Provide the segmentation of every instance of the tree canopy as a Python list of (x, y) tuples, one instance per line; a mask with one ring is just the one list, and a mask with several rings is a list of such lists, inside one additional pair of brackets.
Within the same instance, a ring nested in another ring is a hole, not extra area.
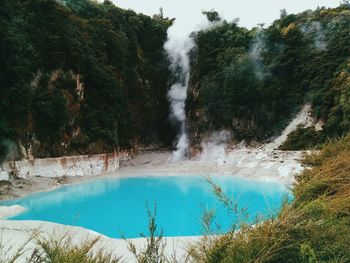
[[(194, 36), (197, 46), (196, 50), (192, 55), (192, 66), (191, 86), (188, 102), (189, 125), (193, 143), (198, 143), (204, 135), (211, 131), (221, 129), (230, 129), (237, 139), (263, 140), (279, 133), (304, 102), (312, 103), (315, 118), (325, 123), (322, 138), (336, 137), (349, 132), (348, 89), (348, 70), (350, 51), (350, 10), (347, 3), (343, 3), (335, 9), (319, 8), (314, 11), (306, 11), (299, 14), (288, 14), (282, 10), (280, 18), (267, 28), (259, 27), (249, 30), (237, 26), (236, 22), (230, 23), (223, 21), (221, 25), (199, 32)], [(207, 15), (209, 21), (213, 20)]]
[(166, 31), (172, 22), (162, 17), (150, 17), (114, 6), (111, 1), (105, 1), (101, 4), (88, 0), (5, 0), (1, 2), (0, 15), (0, 55), (1, 59), (0, 80), (0, 141), (9, 139), (22, 145), (27, 149), (32, 148), (35, 156), (59, 156), (64, 154), (87, 153), (96, 153), (131, 147), (138, 144), (150, 144), (169, 145), (173, 137), (167, 117), (168, 113), (167, 91), (169, 74), (167, 57), (163, 49), (163, 45), (167, 38)]

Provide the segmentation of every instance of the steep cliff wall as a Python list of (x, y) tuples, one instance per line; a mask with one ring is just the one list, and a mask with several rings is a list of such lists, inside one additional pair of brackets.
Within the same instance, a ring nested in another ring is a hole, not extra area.
[[(120, 153), (103, 154), (87, 156), (89, 155), (72, 156), (55, 158), (49, 158), (26, 160), (8, 162), (3, 165), (4, 173), (9, 172), (14, 172), (19, 178), (28, 178), (36, 176), (45, 177), (79, 176), (98, 176), (114, 172), (119, 169), (119, 161), (131, 158), (131, 155), (127, 152), (122, 152)], [(6, 180), (5, 176), (3, 180)]]
[(2, 0), (0, 11), (0, 59), (1, 63), (0, 86), (0, 163), (6, 159), (9, 141), (15, 145), (17, 150), (16, 159), (23, 158), (31, 152), (35, 158), (59, 157), (68, 155), (97, 154), (136, 147), (140, 145), (158, 144), (166, 146), (170, 145), (173, 138), (168, 117), (169, 104), (167, 100), (168, 82), (170, 77), (168, 61), (163, 46), (167, 38), (167, 29), (173, 22), (161, 16), (150, 17), (114, 6), (111, 1), (71, 0), (64, 1), (48, 0)]

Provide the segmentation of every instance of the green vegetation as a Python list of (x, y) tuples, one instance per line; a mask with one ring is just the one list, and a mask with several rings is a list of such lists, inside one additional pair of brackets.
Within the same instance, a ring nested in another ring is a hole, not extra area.
[[(29, 0), (21, 1), (3, 0), (0, 12), (0, 56), (1, 60), (0, 81), (0, 159), (4, 159), (7, 148), (4, 142), (11, 141), (16, 144), (19, 155), (31, 150), (35, 157), (59, 156), (72, 154), (109, 152), (121, 148), (127, 149), (141, 145), (171, 145), (175, 135), (168, 120), (169, 107), (167, 99), (167, 91), (172, 77), (168, 68), (169, 64), (163, 46), (167, 36), (166, 31), (173, 21), (163, 17), (162, 12), (152, 18), (116, 7), (108, 0), (100, 4), (91, 0)], [(202, 12), (210, 21), (216, 23), (216, 27), (193, 34), (197, 47), (191, 54), (191, 86), (187, 102), (188, 128), (192, 143), (199, 144), (203, 136), (213, 131), (224, 129), (231, 130), (237, 140), (243, 139), (263, 141), (271, 136), (277, 135), (304, 103), (311, 102), (314, 112), (314, 117), (324, 123), (323, 131), (299, 130), (289, 142), (294, 145), (297, 140), (322, 143), (328, 138), (340, 137), (350, 131), (350, 50), (348, 46), (350, 39), (350, 5), (344, 2), (336, 9), (320, 8), (294, 15), (281, 12), (281, 17), (268, 27), (249, 30), (238, 26), (236, 22), (223, 21), (215, 10)], [(285, 149), (312, 148), (311, 143), (304, 144), (299, 141), (298, 146), (286, 145)]]
[(293, 191), (295, 198), (291, 204), (285, 204), (278, 216), (255, 226), (243, 225), (239, 232), (231, 232), (223, 236), (212, 238), (206, 238), (190, 250), (190, 255), (194, 262), (226, 262), (238, 263), (245, 262), (328, 262), (350, 262), (350, 256), (350, 197), (350, 135), (338, 141), (332, 141), (323, 148), (320, 153), (308, 155), (303, 160), (304, 165), (312, 166), (296, 177), (296, 181)]
[(173, 22), (158, 15), (153, 18), (114, 6), (110, 1), (105, 1), (101, 4), (88, 0), (24, 0), (3, 0), (0, 6), (0, 58), (1, 62), (0, 79), (0, 159), (6, 150), (3, 141), (10, 140), (24, 147), (27, 152), (31, 148), (35, 157), (57, 156), (69, 154), (110, 152), (120, 148), (129, 148), (142, 144), (170, 145), (173, 137), (168, 119), (168, 108), (167, 95), (169, 74), (167, 57), (162, 47), (167, 37), (166, 30)]
[(78, 245), (74, 245), (72, 241), (68, 238), (63, 238), (58, 240), (56, 239), (42, 240), (38, 240), (38, 246), (33, 252), (28, 262), (29, 263), (94, 263), (115, 263), (120, 262), (120, 258), (116, 257), (111, 253), (106, 253), (102, 247), (97, 248), (97, 244), (100, 239), (94, 239)]
[[(311, 102), (315, 119), (324, 123), (323, 130), (301, 127), (291, 134), (280, 149), (287, 150), (315, 149), (331, 138), (343, 138), (329, 141), (319, 153), (306, 156), (302, 162), (311, 168), (297, 176), (293, 191), (295, 199), (291, 204), (285, 204), (278, 216), (255, 226), (240, 224), (240, 231), (232, 231), (222, 236), (207, 237), (190, 249), (189, 256), (193, 262), (277, 262), (350, 262), (350, 135), (342, 137), (350, 132), (350, 11), (348, 1), (344, 1), (337, 9), (320, 8), (294, 15), (281, 12), (281, 17), (267, 28), (255, 28), (251, 30), (239, 27), (236, 22), (222, 21), (216, 11), (203, 12), (209, 21), (222, 24), (194, 34), (197, 47), (191, 55), (191, 86), (187, 103), (188, 125), (192, 143), (199, 144), (204, 135), (216, 130), (227, 129), (232, 131), (236, 139), (263, 140), (278, 133), (304, 103)], [(118, 149), (153, 144), (170, 145), (174, 135), (168, 122), (168, 103), (166, 98), (170, 80), (169, 63), (162, 47), (167, 37), (166, 32), (172, 21), (159, 14), (153, 18), (114, 6), (109, 0), (100, 4), (91, 0), (2, 0), (0, 11), (0, 163), (10, 154), (17, 157), (21, 145), (28, 153), (31, 149), (35, 157), (59, 156), (73, 154), (110, 152)], [(119, 262), (118, 258), (94, 249), (97, 239), (77, 247), (68, 240), (54, 241), (41, 240), (32, 256), (33, 262)], [(150, 237), (144, 250), (138, 251), (131, 242), (129, 248), (139, 262), (162, 262), (171, 261), (164, 254), (164, 241), (161, 234), (156, 237), (157, 227), (154, 216), (148, 209)], [(239, 212), (217, 187), (214, 192), (236, 219)], [(8, 262), (14, 262), (23, 251), (22, 247)], [(203, 221), (210, 223), (210, 213), (204, 215)], [(6, 252), (0, 243), (0, 257), (4, 257)]]
[(319, 148), (324, 142), (325, 141), (324, 134), (320, 131), (316, 131), (314, 127), (309, 127), (305, 128), (301, 126), (299, 126), (296, 130), (288, 135), (287, 139), (279, 148), (279, 149), (284, 150), (290, 150), (294, 151), (301, 150), (311, 150)]
[(158, 226), (156, 222), (156, 204), (154, 204), (154, 209), (152, 213), (147, 203), (146, 205), (147, 212), (148, 218), (148, 228), (149, 232), (147, 237), (144, 233), (141, 233), (141, 237), (145, 238), (146, 244), (142, 249), (137, 249), (136, 245), (130, 240), (125, 239), (128, 244), (129, 251), (133, 254), (135, 258), (138, 263), (165, 263), (176, 262), (166, 256), (165, 251), (166, 242), (163, 237), (163, 230), (158, 231)]
[(26, 248), (26, 247), (31, 240), (32, 239), (30, 239), (19, 246), (16, 250), (14, 249), (5, 242), (3, 241), (2, 237), (2, 233), (1, 231), (0, 248), (0, 263), (16, 263), (16, 262), (23, 254)]
[[(77, 244), (72, 241), (70, 237), (66, 236), (59, 237), (55, 236), (48, 239), (39, 237), (38, 233), (33, 233), (33, 236), (21, 245), (19, 247), (16, 251), (13, 251), (13, 247), (6, 244), (0, 243), (0, 263), (15, 263), (20, 260), (29, 263), (114, 263), (121, 262), (121, 257), (115, 256), (113, 252), (107, 252), (105, 248), (99, 243), (99, 238), (91, 239), (85, 241)], [(36, 245), (33, 249), (33, 244)]]
[[(304, 103), (311, 102), (313, 109), (314, 117), (324, 123), (322, 134), (308, 130), (298, 134), (305, 137), (316, 136), (312, 141), (324, 141), (328, 137), (337, 137), (347, 133), (350, 129), (349, 92), (350, 71), (349, 64), (350, 50), (348, 46), (350, 39), (350, 10), (348, 4), (344, 3), (337, 8), (333, 9), (318, 8), (314, 11), (306, 11), (297, 15), (281, 12), (281, 17), (268, 27), (249, 30), (237, 26), (236, 22), (230, 23), (222, 21), (221, 25), (198, 33), (194, 37), (198, 47), (192, 55), (192, 71), (190, 93), (188, 101), (189, 128), (192, 142), (198, 144), (206, 133), (224, 128), (231, 130), (237, 139), (263, 140), (273, 135), (277, 135)], [(297, 148), (310, 148), (310, 144), (297, 146)], [(207, 12), (208, 19), (216, 14), (212, 12)]]

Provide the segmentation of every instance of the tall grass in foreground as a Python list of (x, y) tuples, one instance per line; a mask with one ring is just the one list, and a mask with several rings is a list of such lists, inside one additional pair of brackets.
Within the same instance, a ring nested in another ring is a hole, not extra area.
[(138, 263), (177, 263), (181, 261), (176, 258), (176, 252), (172, 255), (167, 255), (165, 252), (165, 248), (167, 243), (163, 236), (163, 230), (158, 230), (158, 226), (156, 222), (156, 214), (157, 208), (155, 203), (154, 206), (153, 213), (146, 202), (146, 206), (148, 218), (148, 226), (149, 236), (147, 236), (143, 233), (141, 233), (141, 237), (145, 239), (146, 243), (144, 247), (140, 248), (137, 248), (133, 241), (125, 239), (128, 244), (129, 251), (133, 254), (135, 258)]
[(28, 244), (32, 239), (33, 238), (28, 239), (27, 241), (22, 244), (16, 249), (11, 245), (5, 244), (8, 242), (4, 242), (3, 237), (3, 233), (1, 233), (0, 236), (0, 263), (14, 263), (25, 253), (26, 249), (26, 247)]
[[(19, 261), (22, 262), (26, 261), (28, 263), (116, 263), (120, 262), (120, 258), (115, 256), (111, 252), (107, 252), (101, 247), (97, 247), (97, 245), (99, 238), (85, 241), (79, 244), (74, 244), (68, 236), (59, 238), (53, 236), (48, 239), (41, 238), (38, 233), (34, 232), (28, 240), (15, 249), (12, 245), (9, 246), (1, 241), (0, 244), (0, 263), (15, 263)], [(35, 247), (33, 251), (33, 247), (30, 243), (34, 243)]]
[(33, 252), (27, 263), (116, 263), (120, 262), (120, 258), (114, 256), (112, 253), (104, 251), (103, 248), (95, 248), (99, 240), (98, 238), (91, 240), (86, 241), (81, 244), (77, 245), (73, 244), (70, 238), (66, 237), (66, 238), (57, 239), (53, 238), (49, 239), (38, 239), (37, 242), (38, 245)]
[(337, 141), (332, 141), (324, 147), (319, 153), (306, 156), (302, 162), (310, 167), (296, 177), (296, 181), (293, 191), (295, 199), (291, 204), (285, 203), (278, 216), (255, 226), (243, 225), (239, 231), (210, 239), (205, 238), (190, 248), (189, 253), (192, 262), (210, 262), (217, 263), (222, 262), (229, 263), (254, 262), (258, 263), (269, 262), (283, 262), (288, 263), (305, 262), (309, 263), (316, 262), (350, 262), (350, 135)]

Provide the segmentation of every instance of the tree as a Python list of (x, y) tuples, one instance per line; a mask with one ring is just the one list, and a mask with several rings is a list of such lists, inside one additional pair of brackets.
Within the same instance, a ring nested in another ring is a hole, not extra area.
[(218, 12), (212, 9), (213, 10), (207, 11), (202, 11), (202, 14), (206, 16), (209, 22), (214, 22), (221, 21), (221, 17), (220, 17)]
[(280, 12), (280, 19), (285, 19), (283, 18), (287, 17), (288, 13), (287, 13), (286, 9), (281, 9)]

